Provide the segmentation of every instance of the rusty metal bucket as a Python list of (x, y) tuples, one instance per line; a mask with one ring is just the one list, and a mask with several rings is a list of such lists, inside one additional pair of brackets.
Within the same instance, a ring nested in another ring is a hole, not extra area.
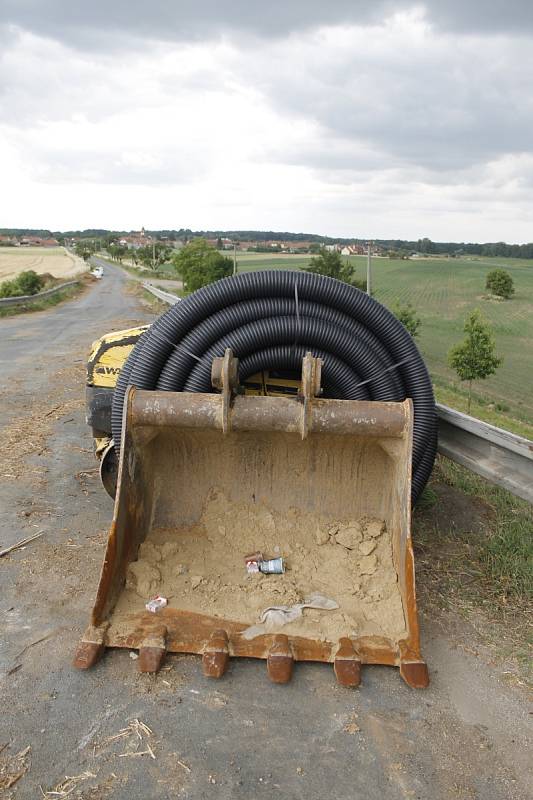
[[(399, 665), (401, 677), (413, 688), (428, 686), (428, 670), (420, 655), (410, 524), (412, 402), (390, 403), (319, 399), (321, 362), (308, 354), (304, 359), (299, 397), (244, 396), (237, 393), (237, 363), (229, 351), (213, 363), (213, 384), (221, 393), (199, 394), (129, 390), (126, 397), (115, 510), (91, 622), (79, 644), (73, 664), (81, 669), (93, 666), (107, 646), (138, 649), (140, 671), (157, 672), (166, 651), (201, 654), (205, 675), (220, 678), (232, 656), (266, 658), (269, 677), (276, 682), (289, 681), (295, 661), (332, 662), (338, 682), (346, 686), (358, 686), (362, 664)], [(286, 560), (284, 574), (246, 574), (245, 556), (256, 550)], [(260, 612), (280, 605), (290, 610), (317, 594), (331, 604), (326, 608), (306, 608), (286, 625)], [(168, 604), (154, 613), (144, 607), (153, 595), (163, 595)]]

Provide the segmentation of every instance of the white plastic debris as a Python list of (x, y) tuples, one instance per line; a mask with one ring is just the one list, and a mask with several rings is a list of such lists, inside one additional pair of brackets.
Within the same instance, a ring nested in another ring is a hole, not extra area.
[(148, 602), (145, 605), (146, 610), (153, 613), (157, 613), (161, 609), (167, 606), (168, 603), (167, 598), (158, 595), (153, 598)]
[(290, 606), (272, 606), (265, 609), (261, 614), (259, 624), (248, 627), (242, 633), (243, 638), (247, 639), (251, 639), (268, 632), (277, 627), (283, 626), (301, 617), (305, 608), (310, 608), (322, 610), (334, 610), (340, 608), (337, 602), (318, 593), (314, 593), (301, 603)]

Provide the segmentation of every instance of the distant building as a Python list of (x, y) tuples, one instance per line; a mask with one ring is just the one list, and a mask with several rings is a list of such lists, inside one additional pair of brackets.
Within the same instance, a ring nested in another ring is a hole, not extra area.
[(144, 227), (143, 227), (140, 232), (132, 232), (128, 235), (120, 238), (118, 241), (119, 245), (127, 247), (129, 249), (138, 249), (146, 246), (152, 243), (152, 236), (146, 235)]
[(35, 236), (26, 236), (21, 238), (19, 242), (21, 246), (44, 247), (55, 247), (59, 246), (59, 242), (53, 238), (43, 238)]
[(362, 255), (366, 254), (366, 247), (360, 244), (352, 244), (350, 245), (344, 245), (340, 251), (342, 255), (347, 256)]

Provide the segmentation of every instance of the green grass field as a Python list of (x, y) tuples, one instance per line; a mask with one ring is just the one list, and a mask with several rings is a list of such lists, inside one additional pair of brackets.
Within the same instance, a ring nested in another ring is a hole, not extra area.
[[(514, 259), (452, 259), (440, 258), (402, 261), (376, 257), (373, 261), (374, 297), (390, 308), (410, 302), (423, 321), (417, 342), (435, 381), (440, 401), (466, 409), (463, 387), (447, 364), (447, 353), (452, 345), (462, 340), (464, 319), (472, 309), (479, 308), (492, 325), (499, 355), (503, 356), (504, 362), (495, 375), (474, 385), (477, 402), (471, 411), (491, 422), (531, 437), (533, 421), (533, 262)], [(309, 263), (309, 255), (280, 256), (257, 254), (239, 254), (238, 259), (239, 271), (262, 269), (300, 269)], [(486, 273), (500, 265), (511, 273), (515, 286), (515, 294), (511, 300), (500, 302), (484, 299)], [(357, 277), (363, 279), (366, 274), (366, 258), (350, 257), (357, 268)], [(515, 426), (506, 424), (507, 417), (518, 421)]]

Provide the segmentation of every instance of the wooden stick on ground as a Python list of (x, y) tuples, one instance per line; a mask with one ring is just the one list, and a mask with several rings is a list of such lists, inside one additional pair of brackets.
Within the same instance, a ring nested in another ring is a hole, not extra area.
[(23, 546), (36, 539), (46, 532), (42, 530), (37, 533), (18, 542), (0, 551), (0, 558), (6, 555), (14, 550)]

